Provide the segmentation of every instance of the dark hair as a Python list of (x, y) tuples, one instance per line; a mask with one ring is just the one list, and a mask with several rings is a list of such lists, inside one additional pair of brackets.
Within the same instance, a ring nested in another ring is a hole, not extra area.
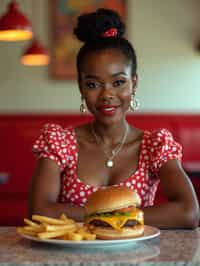
[[(100, 51), (106, 49), (114, 48), (115, 49), (119, 49), (130, 62), (131, 60), (132, 74), (133, 77), (136, 73), (137, 67), (137, 60), (134, 48), (133, 47), (128, 40), (123, 37), (125, 30), (125, 26), (118, 13), (114, 11), (109, 9), (99, 8), (94, 12), (86, 14), (80, 15), (78, 19), (77, 27), (74, 29), (74, 33), (79, 40), (86, 43), (80, 48), (77, 57), (77, 68), (79, 79), (80, 77), (80, 73), (81, 63), (84, 57), (89, 53), (95, 51)], [(102, 37), (102, 34), (112, 28), (117, 29), (117, 35), (113, 37)]]

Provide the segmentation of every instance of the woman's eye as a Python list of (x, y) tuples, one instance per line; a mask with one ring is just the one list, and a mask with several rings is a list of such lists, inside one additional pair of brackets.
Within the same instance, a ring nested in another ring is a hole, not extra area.
[(93, 82), (87, 82), (86, 85), (88, 88), (92, 89), (97, 87), (97, 84)]
[(116, 82), (115, 80), (113, 84), (115, 88), (116, 87), (122, 86), (125, 82), (125, 80), (116, 80)]

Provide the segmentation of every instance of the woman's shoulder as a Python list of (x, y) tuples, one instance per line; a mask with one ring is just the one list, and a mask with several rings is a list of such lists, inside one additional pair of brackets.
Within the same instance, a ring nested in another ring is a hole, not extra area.
[(62, 144), (63, 146), (64, 142), (66, 144), (64, 145), (69, 144), (74, 141), (75, 141), (74, 127), (72, 125), (65, 127), (61, 126), (60, 124), (52, 123), (47, 123), (43, 125), (40, 131), (40, 135), (38, 139), (38, 141), (41, 140), (45, 141), (45, 143), (51, 143)]
[(68, 133), (68, 134), (74, 130), (74, 126), (70, 125), (66, 127), (61, 126), (60, 124), (54, 123), (45, 123), (42, 128), (41, 130), (42, 132), (46, 132), (47, 134), (47, 132), (52, 133), (52, 132), (59, 133), (64, 133), (62, 134), (66, 133), (64, 134)]
[(74, 126), (70, 125), (66, 127), (61, 126), (60, 124), (54, 123), (47, 123), (43, 125), (41, 129), (41, 135), (45, 136), (47, 138), (61, 140), (61, 139), (72, 138), (72, 137), (74, 134)]
[(174, 139), (173, 134), (169, 130), (165, 128), (160, 128), (162, 129), (158, 129), (149, 131), (145, 131), (144, 145), (143, 146), (147, 153), (151, 163), (151, 170), (152, 168), (155, 173), (158, 169), (160, 169), (162, 165), (170, 159), (177, 159), (181, 160), (182, 156), (182, 148), (180, 144), (175, 140)]
[(36, 140), (33, 145), (33, 152), (36, 156), (38, 158), (48, 158), (53, 160), (57, 163), (60, 168), (62, 172), (68, 163), (71, 155), (75, 153), (76, 143), (76, 141), (73, 132), (73, 128), (72, 126), (65, 128), (58, 124), (52, 123), (45, 123), (42, 128), (39, 136)]
[(149, 145), (157, 146), (159, 144), (164, 143), (168, 141), (174, 141), (174, 138), (172, 132), (166, 128), (157, 128), (159, 129), (149, 130), (145, 130), (144, 133), (146, 140)]
[(171, 131), (165, 128), (159, 128), (161, 129), (157, 129), (148, 131), (146, 130), (144, 134), (144, 143), (143, 147), (148, 151), (151, 156), (156, 157), (156, 156), (159, 157), (166, 153), (173, 154), (175, 153), (179, 155), (179, 157), (181, 157), (182, 151), (182, 146), (175, 140)]

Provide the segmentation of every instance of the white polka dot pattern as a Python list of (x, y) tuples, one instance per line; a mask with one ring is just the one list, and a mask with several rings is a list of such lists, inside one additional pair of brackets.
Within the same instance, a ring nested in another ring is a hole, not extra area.
[[(77, 162), (78, 157), (77, 142), (75, 136), (74, 128), (72, 127), (65, 129), (58, 125), (54, 124), (46, 124), (43, 128), (41, 134), (33, 146), (33, 151), (37, 156), (39, 158), (48, 158), (54, 160), (59, 165), (61, 172), (61, 188), (59, 201), (64, 203), (67, 202), (82, 206), (85, 204), (89, 195), (98, 189), (98, 187), (86, 184), (79, 179), (76, 174)], [(177, 159), (181, 160), (182, 154), (182, 150), (181, 145), (174, 141), (171, 133), (167, 129), (163, 129), (150, 132), (145, 130), (142, 142), (138, 167), (137, 171), (128, 178), (114, 186), (126, 186), (136, 191), (140, 195), (142, 202), (141, 207), (153, 205), (156, 192), (159, 181), (157, 177), (158, 172), (164, 163), (171, 159)]]
[[(160, 169), (168, 160), (172, 159), (176, 159), (181, 160), (182, 158), (182, 148), (180, 144), (174, 141), (172, 134), (166, 129), (160, 129), (162, 130), (152, 132), (151, 134), (150, 154), (149, 152), (150, 160), (150, 169), (155, 175)], [(151, 148), (152, 146), (155, 148)]]
[(66, 136), (66, 132), (63, 130), (61, 126), (54, 124), (45, 124), (42, 130), (41, 134), (33, 146), (33, 151), (36, 155), (39, 158), (43, 157), (44, 158), (48, 158), (53, 160), (57, 163), (60, 168), (61, 171), (63, 171), (68, 163), (70, 151), (70, 149), (66, 147), (68, 147)]

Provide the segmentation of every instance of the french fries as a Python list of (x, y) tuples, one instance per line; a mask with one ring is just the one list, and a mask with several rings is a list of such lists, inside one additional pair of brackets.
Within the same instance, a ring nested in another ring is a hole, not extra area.
[(26, 218), (24, 220), (25, 226), (16, 228), (18, 233), (36, 237), (39, 239), (50, 239), (54, 238), (64, 240), (80, 241), (85, 240), (94, 240), (96, 239), (96, 235), (90, 232), (88, 228), (84, 226), (82, 226), (78, 223), (73, 220), (68, 218), (65, 214), (62, 214), (58, 219), (45, 216), (37, 215), (32, 215), (32, 220), (30, 220)]
[(33, 220), (46, 223), (56, 225), (61, 225), (66, 224), (66, 221), (64, 220), (52, 218), (44, 216), (38, 215), (32, 215), (32, 220)]

